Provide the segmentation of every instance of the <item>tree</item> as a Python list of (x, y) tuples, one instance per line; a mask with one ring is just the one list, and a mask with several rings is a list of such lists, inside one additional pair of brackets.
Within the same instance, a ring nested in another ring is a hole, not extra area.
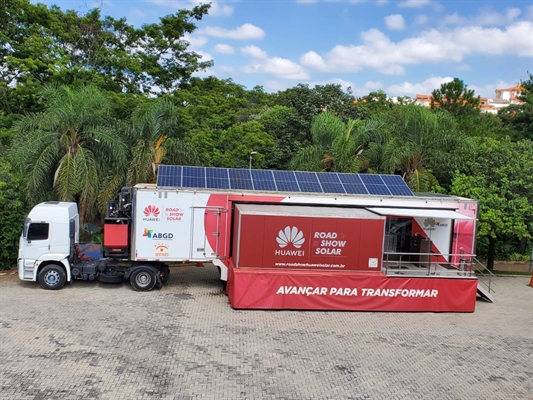
[(488, 240), (488, 268), (493, 269), (497, 242), (507, 236), (512, 236), (519, 239), (530, 238), (533, 233), (533, 182), (531, 178), (533, 174), (533, 142), (526, 140), (514, 143), (508, 138), (500, 140), (484, 138), (477, 140), (475, 156), (464, 171), (458, 172), (452, 184), (452, 194), (463, 196), (479, 200), (478, 242), (483, 239)]
[(429, 164), (438, 165), (456, 154), (460, 154), (465, 149), (471, 148), (469, 140), (456, 130), (456, 122), (448, 112), (439, 110), (433, 112), (422, 106), (411, 104), (396, 108), (393, 112), (382, 117), (385, 128), (382, 132), (381, 161), (382, 159), (381, 169), (386, 173), (400, 173), (412, 190), (417, 192), (426, 191), (431, 191), (438, 183), (435, 177), (428, 168)]
[(325, 112), (314, 118), (311, 128), (312, 144), (298, 151), (290, 163), (290, 168), (298, 170), (346, 172), (359, 172), (361, 161), (359, 157), (373, 134), (380, 128), (380, 123), (373, 121), (349, 120), (346, 124), (331, 112)]
[(313, 88), (309, 88), (307, 84), (298, 84), (297, 86), (278, 93), (274, 99), (274, 104), (294, 108), (307, 124), (306, 129), (309, 133), (313, 118), (324, 111), (329, 111), (337, 115), (342, 116), (346, 121), (349, 117), (354, 103), (354, 98), (350, 92), (346, 93), (342, 90), (341, 86), (332, 84), (324, 85), (317, 85)]
[(389, 99), (384, 91), (380, 90), (371, 92), (366, 96), (364, 96), (355, 100), (353, 108), (354, 110), (352, 114), (357, 116), (357, 118), (362, 119), (367, 119), (378, 116), (377, 115), (390, 112), (396, 105)]
[(513, 104), (498, 111), (498, 115), (501, 119), (505, 127), (505, 131), (513, 140), (517, 141), (523, 139), (528, 139), (533, 140), (533, 74), (528, 72), (528, 80), (520, 82), (521, 92), (518, 98), (524, 104)]
[(438, 108), (450, 112), (454, 117), (459, 118), (471, 115), (479, 114), (480, 110), (480, 97), (475, 95), (475, 90), (469, 90), (462, 80), (454, 77), (453, 81), (441, 84), (440, 89), (433, 90), (430, 102), (430, 108), (434, 109)]
[(271, 150), (274, 145), (274, 140), (264, 129), (263, 125), (256, 121), (251, 121), (241, 124), (236, 124), (224, 131), (217, 142), (217, 149), (214, 155), (214, 165), (229, 168), (249, 168), (249, 158), (253, 150), (257, 153), (252, 160), (253, 168), (262, 168), (265, 163), (265, 155)]
[(278, 169), (282, 170), (287, 169), (291, 159), (300, 149), (309, 145), (307, 138), (307, 133), (305, 130), (306, 123), (294, 108), (277, 105), (263, 112), (257, 119), (264, 127), (265, 131), (271, 135), (275, 140), (275, 144), (270, 151), (265, 156), (265, 168), (270, 169)]
[(126, 185), (134, 185), (139, 182), (150, 183), (155, 183), (157, 167), (163, 163), (194, 165), (199, 162), (194, 148), (181, 139), (179, 114), (173, 104), (168, 100), (157, 100), (157, 101), (137, 107), (132, 114), (130, 134), (132, 141), (131, 156), (126, 181)]
[(192, 33), (196, 28), (195, 22), (201, 20), (210, 8), (209, 4), (195, 6), (190, 10), (181, 9), (175, 14), (162, 17), (159, 23), (148, 24), (137, 29), (127, 24), (125, 18), (116, 20), (110, 17), (102, 17), (99, 9), (94, 9), (83, 15), (71, 10), (65, 12), (55, 6), (48, 8), (42, 4), (32, 5), (29, 0), (6, 0), (0, 4), (1, 29), (0, 34), (0, 60), (3, 67), (0, 72), (3, 89), (11, 92), (27, 85), (33, 87), (50, 82), (70, 85), (84, 83), (89, 83), (110, 91), (159, 94), (171, 92), (190, 78), (193, 73), (211, 66), (212, 61), (201, 61), (202, 56), (189, 50), (190, 43), (184, 39), (185, 35)]
[(9, 269), (16, 265), (18, 248), (18, 242), (21, 232), (22, 226), (21, 222), (24, 217), (26, 209), (20, 177), (11, 168), (10, 164), (2, 159), (0, 159), (0, 217), (2, 221), (2, 228), (0, 231), (0, 270)]
[(110, 116), (111, 105), (105, 95), (93, 86), (83, 86), (76, 88), (61, 86), (46, 86), (42, 93), (46, 108), (43, 112), (28, 114), (15, 124), (13, 141), (11, 150), (15, 164), (24, 176), (26, 197), (30, 203), (53, 199), (64, 201), (77, 201), (79, 205), (80, 218), (85, 219), (95, 214), (95, 204), (101, 181), (108, 171), (123, 168), (126, 160), (126, 149), (123, 141), (114, 128), (116, 124)]

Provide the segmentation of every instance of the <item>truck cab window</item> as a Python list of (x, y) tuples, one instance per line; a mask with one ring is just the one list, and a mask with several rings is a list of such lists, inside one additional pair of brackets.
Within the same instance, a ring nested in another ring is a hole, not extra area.
[(30, 241), (39, 240), (44, 240), (48, 239), (49, 235), (49, 224), (47, 223), (31, 223), (29, 227), (27, 239)]

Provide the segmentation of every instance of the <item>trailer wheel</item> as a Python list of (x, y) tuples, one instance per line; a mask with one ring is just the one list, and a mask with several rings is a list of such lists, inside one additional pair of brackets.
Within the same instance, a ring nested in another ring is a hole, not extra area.
[(45, 289), (50, 290), (59, 290), (65, 285), (66, 281), (66, 275), (65, 270), (60, 266), (55, 264), (51, 264), (44, 267), (40, 272), (38, 276), (38, 281), (41, 286)]
[(138, 267), (131, 273), (130, 278), (130, 283), (133, 289), (137, 291), (149, 291), (155, 286), (157, 278), (154, 272), (151, 268), (145, 267)]

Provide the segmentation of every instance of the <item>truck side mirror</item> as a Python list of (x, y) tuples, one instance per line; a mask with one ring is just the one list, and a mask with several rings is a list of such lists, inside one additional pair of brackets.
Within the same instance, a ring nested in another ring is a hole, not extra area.
[[(31, 221), (31, 219), (27, 217), (25, 217), (23, 221), (23, 238), (27, 239), (28, 235), (29, 226)], [(28, 242), (30, 242), (29, 239)]]

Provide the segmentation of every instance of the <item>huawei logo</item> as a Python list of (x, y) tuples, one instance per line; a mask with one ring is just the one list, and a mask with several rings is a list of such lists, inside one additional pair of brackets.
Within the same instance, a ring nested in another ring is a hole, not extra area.
[(144, 210), (144, 215), (147, 217), (151, 216), (158, 217), (160, 213), (160, 211), (158, 207), (152, 205), (148, 205)]
[(298, 230), (298, 228), (294, 226), (293, 227), (287, 226), (284, 230), (280, 230), (276, 239), (277, 242), (280, 248), (284, 248), (290, 243), (292, 243), (294, 247), (298, 249), (302, 246), (306, 239), (303, 236), (303, 232)]

